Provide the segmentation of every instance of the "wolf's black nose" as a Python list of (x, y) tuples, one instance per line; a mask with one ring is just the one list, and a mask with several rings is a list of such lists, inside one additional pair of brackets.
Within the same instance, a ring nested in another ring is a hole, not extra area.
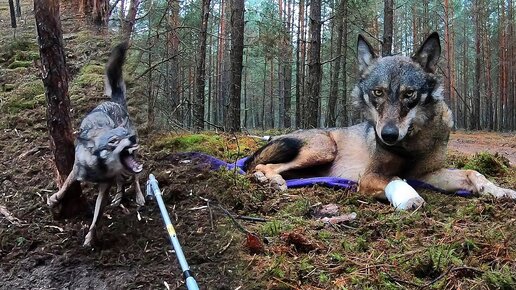
[(383, 140), (387, 143), (394, 144), (397, 140), (399, 135), (399, 131), (397, 127), (393, 124), (388, 124), (384, 126), (381, 132), (381, 136)]

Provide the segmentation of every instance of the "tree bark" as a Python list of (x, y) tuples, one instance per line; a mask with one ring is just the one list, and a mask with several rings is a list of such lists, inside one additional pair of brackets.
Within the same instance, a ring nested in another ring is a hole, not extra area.
[[(54, 158), (57, 172), (56, 181), (60, 187), (72, 169), (74, 161), (74, 139), (71, 119), (69, 114), (70, 110), (70, 101), (68, 93), (68, 76), (63, 43), (58, 0), (34, 0), (34, 12), (36, 21), (41, 62), (41, 74), (45, 89), (47, 104), (47, 124), (50, 140), (50, 145)], [(54, 213), (56, 218), (69, 217), (78, 213), (80, 208), (84, 205), (84, 201), (81, 197), (81, 187), (79, 182), (74, 182), (61, 201), (62, 209), (61, 213)]]
[(126, 16), (122, 23), (122, 38), (125, 40), (129, 40), (131, 37), (134, 27), (136, 21), (136, 17), (138, 9), (138, 7), (140, 4), (140, 0), (130, 0), (128, 11)]
[(393, 0), (384, 0), (384, 28), (383, 32), (382, 51), (382, 56), (392, 55), (392, 50), (393, 28)]
[(228, 120), (228, 128), (230, 132), (236, 132), (240, 131), (240, 120), (241, 98), (242, 77), (243, 59), (244, 35), (244, 0), (233, 0), (232, 6), (231, 25), (231, 52), (230, 56), (231, 64), (231, 73), (229, 105)]
[(299, 19), (298, 24), (297, 42), (296, 57), (296, 91), (295, 95), (296, 107), (295, 118), (296, 120), (295, 127), (299, 129), (302, 125), (301, 119), (303, 106), (302, 103), (303, 96), (304, 74), (304, 16), (305, 12), (304, 11), (305, 7), (304, 0), (300, 0), (299, 5), (298, 12), (299, 10), (298, 19)]
[[(169, 43), (170, 53), (172, 57), (170, 65), (170, 70), (168, 75), (170, 88), (170, 95), (166, 97), (169, 98), (169, 102), (171, 105), (171, 111), (174, 112), (173, 118), (179, 122), (181, 116), (180, 116), (178, 107), (180, 104), (180, 93), (181, 89), (180, 80), (180, 62), (179, 51), (180, 41), (179, 37), (178, 28), (180, 26), (179, 13), (180, 7), (179, 0), (172, 0), (169, 2), (170, 18), (169, 23), (171, 28), (169, 35)], [(210, 111), (208, 107), (208, 114)]]
[(345, 17), (345, 12), (347, 4), (347, 0), (341, 0), (337, 9), (337, 15), (336, 13), (337, 20), (337, 28), (336, 53), (334, 69), (330, 86), (330, 93), (328, 101), (328, 113), (326, 123), (326, 127), (332, 127), (336, 126), (337, 112), (337, 102), (339, 86), (339, 81), (341, 65), (342, 50), (343, 42), (343, 38)]
[(10, 15), (11, 21), (11, 27), (13, 28), (17, 28), (16, 16), (14, 2), (13, 0), (9, 0)]
[(475, 51), (476, 55), (475, 64), (475, 80), (474, 89), (473, 110), (470, 122), (471, 122), (471, 129), (480, 130), (480, 94), (481, 86), (480, 88), (481, 68), (481, 41), (480, 16), (480, 0), (475, 0), (474, 4), (475, 24), (476, 31), (475, 36)]
[(20, 0), (16, 0), (16, 15), (17, 17), (21, 17), (21, 5)]
[(291, 90), (292, 82), (292, 49), (291, 45), (292, 41), (292, 19), (293, 21), (292, 6), (294, 4), (287, 0), (286, 19), (287, 23), (286, 28), (284, 45), (285, 47), (284, 54), (285, 58), (284, 67), (284, 111), (283, 124), (285, 128), (289, 128), (292, 124), (291, 117), (291, 106), (292, 88)]
[(202, 0), (201, 19), (201, 24), (199, 36), (199, 49), (197, 65), (196, 71), (196, 95), (194, 101), (193, 111), (194, 125), (194, 129), (199, 131), (204, 129), (204, 122), (205, 106), (204, 102), (205, 82), (205, 64), (206, 52), (207, 32), (209, 13), (209, 9), (211, 0)]
[(322, 74), (320, 58), (321, 40), (321, 0), (311, 0), (310, 5), (310, 23), (309, 28), (310, 32), (309, 63), (309, 71), (307, 87), (308, 88), (307, 109), (305, 118), (306, 122), (304, 127), (318, 128), (318, 117), (320, 93)]
[(86, 17), (87, 21), (95, 25), (100, 28), (107, 27), (109, 16), (110, 9), (109, 8), (109, 0), (80, 0), (79, 8), (79, 12), (83, 14)]

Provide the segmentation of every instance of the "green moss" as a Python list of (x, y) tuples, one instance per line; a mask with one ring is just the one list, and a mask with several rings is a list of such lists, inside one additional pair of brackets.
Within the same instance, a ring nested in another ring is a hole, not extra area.
[(21, 61), (15, 60), (17, 61), (13, 61), (8, 67), (10, 69), (14, 69), (22, 67), (25, 68), (32, 66), (32, 61)]
[(45, 89), (42, 81), (40, 80), (34, 80), (36, 81), (27, 82), (20, 85), (16, 90), (16, 95), (20, 98), (27, 99), (32, 99), (35, 97), (45, 93)]
[(41, 80), (35, 80), (35, 81), (24, 83), (14, 90), (10, 92), (3, 108), (9, 113), (16, 113), (28, 109), (33, 109), (41, 105), (45, 105), (45, 91), (44, 86)]
[(260, 231), (262, 235), (270, 237), (277, 236), (283, 232), (292, 228), (291, 226), (279, 220), (273, 220), (267, 222), (263, 224), (260, 230)]
[(502, 156), (497, 153), (493, 154), (486, 152), (482, 152), (474, 155), (462, 168), (467, 169), (475, 170), (485, 175), (492, 176), (501, 176), (505, 175), (508, 171), (509, 166), (509, 160)]
[(458, 251), (450, 245), (437, 245), (429, 247), (425, 253), (421, 256), (416, 256), (413, 260), (414, 264), (413, 271), (414, 275), (419, 278), (434, 278), (441, 274), (444, 271), (451, 266), (459, 266), (463, 264), (463, 262), (459, 255)]
[(200, 134), (193, 134), (191, 135), (167, 135), (160, 138), (156, 140), (152, 146), (155, 149), (159, 150), (164, 149), (169, 150), (172, 152), (201, 152), (215, 156), (223, 157), (224, 148), (224, 144), (223, 140), (220, 136), (216, 135)]
[(87, 64), (89, 65), (85, 65), (81, 70), (81, 74), (91, 74), (104, 75), (104, 67), (103, 65), (95, 64)]
[(280, 215), (287, 217), (302, 217), (307, 215), (310, 208), (310, 204), (309, 200), (305, 199), (300, 199), (288, 204), (287, 204), (285, 208), (280, 211)]
[(511, 270), (508, 266), (504, 266), (498, 271), (488, 271), (483, 274), (483, 278), (490, 287), (490, 289), (516, 289), (516, 275)]
[(9, 92), (13, 90), (14, 88), (15, 90), (15, 85), (13, 84), (3, 84), (2, 87), (2, 91), (7, 92)]
[(14, 56), (12, 60), (15, 61), (28, 61), (30, 62), (39, 59), (40, 56), (38, 51), (29, 50), (27, 51), (22, 50), (20, 51), (16, 51)]

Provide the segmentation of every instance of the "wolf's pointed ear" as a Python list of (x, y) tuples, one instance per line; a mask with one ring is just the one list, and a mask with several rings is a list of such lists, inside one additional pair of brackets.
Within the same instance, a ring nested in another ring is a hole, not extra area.
[(412, 58), (415, 61), (421, 65), (423, 69), (427, 72), (434, 73), (441, 53), (441, 48), (440, 44), (439, 35), (437, 32), (432, 32), (434, 33), (430, 34)]
[(377, 56), (374, 51), (372, 47), (363, 36), (359, 34), (357, 43), (357, 47), (358, 65), (360, 73), (362, 73), (371, 63)]

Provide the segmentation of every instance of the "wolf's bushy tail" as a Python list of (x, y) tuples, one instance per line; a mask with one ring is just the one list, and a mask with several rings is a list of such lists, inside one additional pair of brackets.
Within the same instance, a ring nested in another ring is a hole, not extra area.
[(281, 137), (270, 142), (261, 148), (257, 151), (245, 161), (244, 166), (244, 171), (253, 171), (256, 166), (260, 164), (271, 164), (283, 163), (288, 162), (294, 159), (298, 155), (301, 148), (303, 144), (301, 140), (295, 138), (287, 137)]
[(126, 53), (129, 45), (130, 44), (126, 41), (119, 44), (112, 49), (109, 60), (106, 66), (105, 90), (105, 94), (111, 97), (111, 101), (116, 102), (126, 108), (126, 90), (125, 83), (123, 79), (122, 68), (125, 61)]

